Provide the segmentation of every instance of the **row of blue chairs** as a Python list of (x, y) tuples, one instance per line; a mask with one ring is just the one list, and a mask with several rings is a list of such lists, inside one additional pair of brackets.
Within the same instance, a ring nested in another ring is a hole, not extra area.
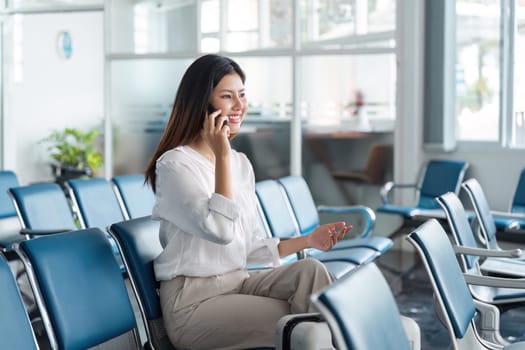
[[(412, 224), (417, 223), (429, 218), (445, 219), (445, 214), (434, 199), (438, 196), (448, 192), (459, 194), (467, 171), (470, 163), (464, 161), (444, 160), (430, 160), (423, 165), (416, 183), (403, 184), (390, 181), (381, 186), (380, 193), (382, 204), (375, 209), (377, 213), (400, 215), (404, 221), (402, 227), (408, 227)], [(525, 167), (520, 174), (507, 211), (493, 211), (495, 229), (500, 232), (508, 231), (525, 230)], [(399, 205), (392, 202), (393, 193), (400, 193), (410, 189), (414, 195), (414, 205)]]
[[(0, 173), (1, 184), (6, 192), (0, 193), (1, 199), (2, 214), (0, 222), (8, 222), (11, 230), (2, 230), (0, 245), (7, 250), (13, 243), (47, 234), (79, 229), (98, 227), (104, 231), (112, 223), (139, 216), (149, 215), (154, 202), (154, 193), (144, 185), (144, 176), (139, 174), (125, 175), (114, 177), (111, 181), (101, 178), (74, 179), (66, 182), (67, 195), (57, 183), (40, 183), (20, 186), (15, 174), (9, 170)], [(114, 248), (115, 254), (120, 261), (115, 243), (108, 237)], [(18, 220), (18, 225), (13, 221)]]
[[(479, 227), (472, 224), (471, 216), (465, 209), (456, 192), (448, 192), (433, 198), (447, 220), (441, 224), (436, 218), (428, 219), (422, 224), (411, 230), (406, 238), (415, 248), (423, 263), (430, 279), (435, 299), (436, 311), (449, 333), (453, 349), (525, 349), (525, 342), (510, 342), (501, 336), (499, 323), (501, 313), (516, 307), (523, 307), (525, 303), (525, 263), (521, 249), (502, 250), (496, 240), (496, 221), (489, 208), (487, 199), (479, 182), (472, 178), (461, 183), (461, 188), (466, 191), (474, 209), (474, 214)], [(394, 299), (379, 270), (371, 263), (354, 269), (312, 298), (325, 317), (334, 335), (337, 349), (410, 349), (411, 345), (402, 327)], [(452, 233), (454, 243), (448, 238), (447, 230)], [(445, 231), (444, 224), (450, 226)]]
[[(85, 349), (100, 345), (104, 348), (123, 349), (143, 349), (138, 334), (137, 322), (127, 290), (124, 277), (112, 253), (112, 249), (103, 231), (98, 228), (90, 228), (44, 236), (37, 239), (25, 240), (16, 245), (15, 250), (24, 263), (37, 301), (38, 308), (42, 317), (51, 349)], [(0, 315), (0, 334), (2, 345), (10, 349), (36, 349), (35, 337), (11, 272), (4, 257), (0, 253), (0, 274), (2, 289), (0, 296), (0, 304), (2, 308)], [(136, 274), (134, 269), (143, 269), (142, 259), (148, 259), (143, 253), (157, 241), (158, 246), (158, 229), (153, 221), (147, 218), (151, 226), (150, 235), (146, 241), (135, 241), (135, 246), (124, 238), (120, 240), (119, 224), (126, 225), (127, 220), (114, 225), (115, 233), (111, 236), (118, 242), (129, 275), (134, 287), (140, 286), (142, 274)], [(162, 329), (158, 327), (154, 329), (159, 339), (164, 335), (163, 343), (168, 346), (158, 347), (148, 343), (149, 349), (172, 349)], [(152, 266), (145, 266), (151, 268), (149, 275), (154, 280), (144, 282), (153, 288), (148, 290), (155, 306), (158, 307)], [(141, 311), (150, 312), (151, 306), (141, 298), (139, 303)]]
[(375, 222), (375, 216), (372, 210), (366, 206), (325, 207), (317, 208), (307, 183), (302, 176), (287, 176), (274, 180), (264, 180), (256, 183), (256, 188), (261, 220), (266, 231), (268, 237), (277, 237), (281, 239), (287, 239), (310, 234), (320, 223), (319, 210), (324, 212), (351, 213), (357, 215), (364, 223), (362, 231), (357, 238), (350, 238), (340, 241), (329, 251), (325, 252), (314, 249), (308, 249), (301, 254), (289, 256), (283, 259), (283, 264), (301, 258), (308, 257), (317, 259), (323, 262), (335, 277), (339, 278), (357, 266), (373, 261), (390, 249), (393, 243), (389, 238), (371, 235)]
[(451, 337), (454, 349), (525, 349), (525, 342), (511, 343), (501, 336), (499, 322), (501, 313), (516, 307), (525, 306), (525, 263), (521, 249), (504, 250), (498, 244), (496, 235), (497, 229), (496, 220), (480, 183), (474, 177), (462, 182), (461, 187), (466, 193), (470, 203), (474, 210), (474, 222), (456, 193), (449, 192), (435, 198), (436, 202), (445, 213), (448, 230), (452, 236), (452, 242), (448, 237), (443, 226), (435, 219), (428, 220), (408, 235), (408, 240), (416, 249), (423, 261), (431, 280), (436, 300), (435, 306)]
[[(31, 271), (27, 266), (35, 265), (26, 257), (25, 247), (44, 243), (48, 239), (55, 240), (58, 232), (72, 232), (77, 233), (79, 229), (102, 234), (112, 246), (114, 255), (121, 268), (121, 273), (126, 272), (116, 240), (105, 231), (111, 224), (131, 218), (150, 214), (154, 201), (154, 196), (150, 189), (144, 185), (144, 177), (140, 174), (117, 176), (108, 181), (104, 179), (97, 178), (70, 180), (67, 184), (67, 196), (60, 186), (54, 183), (41, 183), (24, 186), (20, 186), (15, 174), (11, 171), (1, 171), (0, 176), (0, 187), (4, 188), (0, 196), (0, 215), (1, 249), (18, 279), (24, 276), (17, 261), (21, 256), (26, 266), (25, 271)], [(31, 315), (31, 320), (41, 318), (41, 305), (37, 305), (39, 313), (34, 312), (32, 304), (34, 297), (39, 304), (38, 288), (33, 286), (30, 297), (27, 289), (21, 289), (27, 309)], [(71, 259), (77, 255), (70, 253), (68, 244), (56, 245), (65, 251), (61, 255), (67, 255)], [(75, 262), (61, 261), (71, 273), (76, 275)], [(35, 276), (28, 272), (29, 279), (34, 282)], [(78, 268), (78, 276), (83, 276), (82, 268)], [(83, 301), (83, 294), (79, 294), (78, 301)], [(65, 348), (54, 343), (53, 348)], [(44, 326), (49, 327), (49, 322), (44, 321)], [(118, 339), (111, 342), (120, 344)], [(18, 255), (13, 251), (18, 249)], [(53, 337), (47, 337), (52, 341)]]

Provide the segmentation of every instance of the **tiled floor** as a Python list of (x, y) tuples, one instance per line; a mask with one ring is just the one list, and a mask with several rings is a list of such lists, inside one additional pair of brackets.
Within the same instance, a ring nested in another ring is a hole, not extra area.
[[(390, 283), (398, 304), (401, 313), (414, 319), (420, 325), (422, 350), (437, 350), (452, 349), (449, 336), (447, 331), (438, 318), (434, 310), (432, 289), (425, 268), (414, 252), (401, 253), (397, 251), (390, 251), (376, 262)], [(525, 341), (525, 302), (523, 307), (518, 307), (502, 313), (500, 327), (502, 336), (510, 342)]]

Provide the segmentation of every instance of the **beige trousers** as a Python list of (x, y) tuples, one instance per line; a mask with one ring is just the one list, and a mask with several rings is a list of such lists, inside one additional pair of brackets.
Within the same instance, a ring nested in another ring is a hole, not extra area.
[(331, 283), (333, 278), (321, 262), (311, 259), (305, 259), (294, 263), (250, 274), (240, 270), (217, 276), (207, 277), (189, 277), (181, 276), (161, 283), (160, 297), (165, 326), (171, 341), (178, 350), (189, 349), (193, 350), (204, 349), (244, 349), (275, 346), (276, 332), (276, 324), (282, 316), (292, 313), (301, 313), (314, 311), (310, 302), (310, 295)]

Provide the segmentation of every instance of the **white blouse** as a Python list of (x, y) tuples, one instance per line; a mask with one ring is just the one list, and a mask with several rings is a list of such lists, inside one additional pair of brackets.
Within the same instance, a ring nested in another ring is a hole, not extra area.
[(156, 201), (152, 215), (154, 219), (160, 220), (160, 242), (164, 249), (154, 262), (155, 273), (158, 280), (168, 280), (180, 275), (199, 277), (219, 275), (235, 270), (244, 269), (250, 264), (262, 264), (278, 266), (280, 261), (277, 246), (279, 240), (275, 238), (266, 238), (257, 215), (254, 173), (251, 165), (245, 154), (231, 150), (231, 170), (234, 201), (214, 192), (215, 170), (214, 166), (210, 161), (188, 146), (181, 146), (165, 152), (156, 162)]

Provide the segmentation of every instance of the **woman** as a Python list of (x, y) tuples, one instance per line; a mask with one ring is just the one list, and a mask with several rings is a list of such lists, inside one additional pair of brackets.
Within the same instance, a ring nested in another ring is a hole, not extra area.
[[(238, 134), (247, 109), (244, 85), (245, 76), (239, 65), (229, 58), (216, 55), (204, 55), (191, 64), (181, 80), (167, 127), (145, 173), (146, 179), (157, 194), (152, 216), (160, 220), (160, 240), (164, 249), (155, 262), (156, 278), (161, 282), (160, 297), (164, 320), (170, 340), (177, 349), (243, 349), (264, 346), (274, 346), (277, 321), (285, 314), (311, 312), (309, 295), (332, 282), (332, 278), (323, 265), (315, 260), (307, 259), (285, 266), (279, 266), (279, 258), (309, 247), (328, 250), (352, 228), (340, 222), (320, 226), (309, 235), (284, 241), (265, 238), (259, 224), (256, 207), (255, 182), (252, 166), (245, 155), (232, 149), (229, 141)], [(271, 269), (249, 274), (247, 264), (264, 263), (277, 267)]]

